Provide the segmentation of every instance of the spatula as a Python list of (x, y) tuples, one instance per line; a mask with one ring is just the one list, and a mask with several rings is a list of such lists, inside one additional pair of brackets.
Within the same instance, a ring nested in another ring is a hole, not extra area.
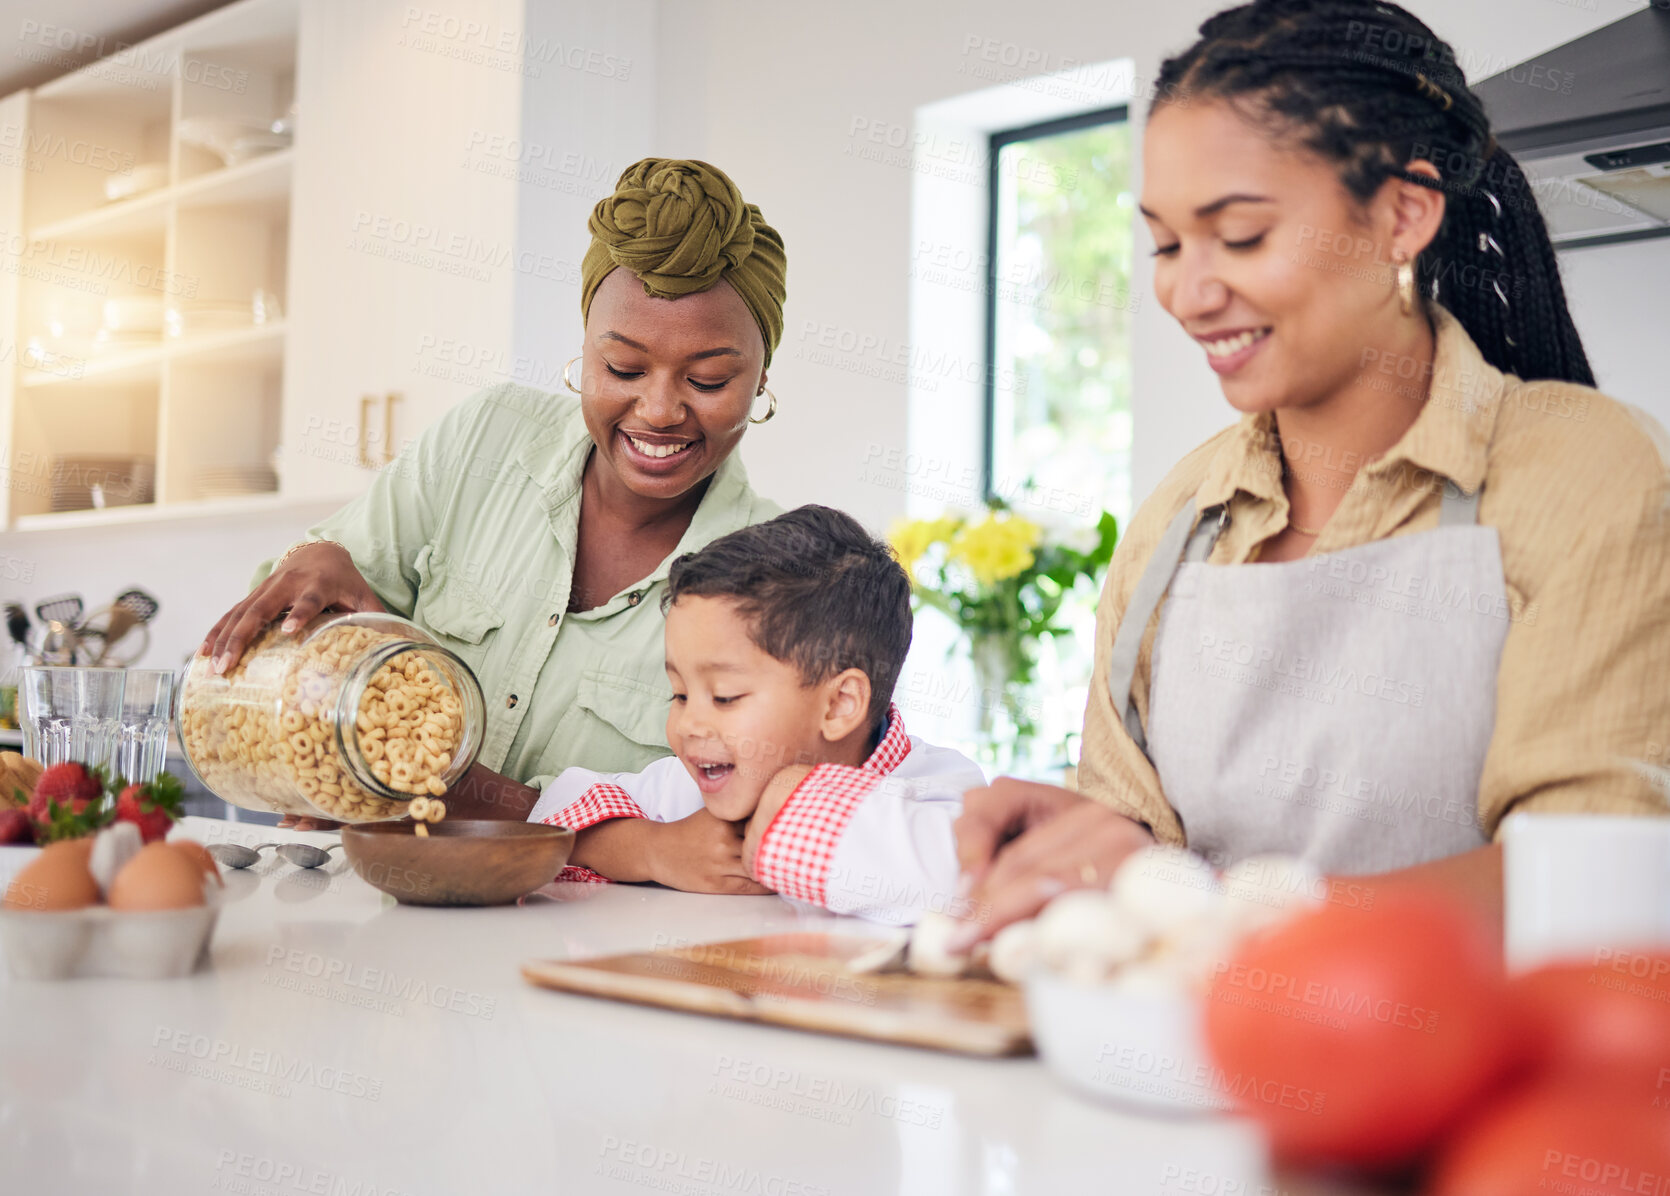
[(42, 601), (36, 605), (36, 615), (44, 622), (57, 622), (67, 629), (73, 628), (84, 612), (84, 604), (80, 595), (69, 594), (56, 596)]
[(160, 605), (157, 599), (142, 589), (131, 588), (120, 593), (112, 605), (131, 613), (137, 623), (148, 623), (156, 614)]

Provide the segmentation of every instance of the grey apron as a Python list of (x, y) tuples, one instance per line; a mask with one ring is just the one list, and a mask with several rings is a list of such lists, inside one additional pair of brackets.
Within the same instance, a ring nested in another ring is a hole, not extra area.
[[(1486, 844), (1477, 816), (1478, 786), (1494, 726), (1496, 678), (1510, 614), (1496, 529), (1477, 524), (1478, 499), (1446, 481), (1439, 528), (1289, 562), (1219, 566), (1204, 563), (1229, 517), (1221, 505), (1199, 513), (1190, 501), (1170, 525), (1136, 587), (1113, 644), (1109, 682), (1114, 704), (1127, 730), (1153, 761), (1165, 796), (1182, 821), (1189, 846), (1220, 867), (1252, 855), (1273, 852), (1301, 856), (1325, 871), (1348, 874), (1396, 869)], [(1129, 697), (1142, 636), (1160, 599), (1166, 598), (1155, 641), (1147, 729)]]

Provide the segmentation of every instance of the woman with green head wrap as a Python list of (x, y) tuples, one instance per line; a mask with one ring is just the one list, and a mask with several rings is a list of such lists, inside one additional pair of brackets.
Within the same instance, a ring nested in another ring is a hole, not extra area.
[[(612, 195), (595, 207), (589, 223), (593, 239), (583, 260), (581, 303), (586, 329), (578, 387), (597, 454), (610, 468), (588, 473), (588, 491), (606, 499), (596, 510), (648, 517), (651, 505), (679, 498), (685, 508), (701, 496), (695, 489), (727, 459), (745, 431), (751, 403), (765, 392), (766, 369), (782, 331), (786, 263), (781, 239), (723, 172), (703, 162), (645, 159), (626, 170)], [(602, 577), (605, 586), (634, 579), (622, 561)], [(589, 574), (583, 554), (579, 574)]]
[(479, 764), (447, 800), (455, 815), (522, 819), (545, 782), (569, 764), (605, 771), (636, 771), (668, 752), (660, 597), (672, 558), (780, 511), (753, 493), (734, 451), (750, 423), (763, 423), (776, 411), (765, 373), (782, 333), (786, 266), (782, 240), (721, 170), (698, 161), (646, 159), (628, 168), (592, 213), (582, 281), (583, 346), (562, 374), (569, 393), (551, 394), (507, 382), (452, 409), (378, 475), (368, 490), (257, 575), (257, 586), (213, 626), (200, 648), (225, 672), (264, 625), (283, 615), (285, 629), (299, 628), (323, 610), (388, 610), (411, 618), (468, 661), (481, 683), (490, 715)]

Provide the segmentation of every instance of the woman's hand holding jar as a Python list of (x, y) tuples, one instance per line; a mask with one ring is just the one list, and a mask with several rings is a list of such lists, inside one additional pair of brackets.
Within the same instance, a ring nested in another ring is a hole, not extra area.
[(215, 622), (200, 648), (200, 654), (210, 656), (215, 673), (224, 673), (236, 663), (261, 630), (282, 614), (289, 614), (281, 629), (287, 634), (293, 633), (322, 611), (359, 612), (383, 612), (387, 610), (355, 566), (347, 550), (334, 542), (321, 540), (300, 545), (281, 558), (268, 578)]

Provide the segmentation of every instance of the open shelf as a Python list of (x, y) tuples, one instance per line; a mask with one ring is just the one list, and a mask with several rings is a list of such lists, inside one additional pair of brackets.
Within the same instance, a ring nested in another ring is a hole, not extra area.
[(47, 387), (71, 387), (90, 384), (115, 384), (153, 380), (163, 360), (181, 360), (220, 363), (276, 364), (281, 358), (285, 327), (282, 320), (271, 324), (182, 337), (92, 360), (77, 374), (43, 370), (24, 371), (21, 383), (26, 390)]
[(20, 516), (13, 523), (17, 532), (60, 530), (157, 522), (167, 520), (221, 517), (274, 512), (291, 508), (311, 508), (315, 503), (300, 503), (276, 493), (207, 500), (193, 500)]
[(165, 187), (77, 214), (33, 229), (29, 238), (35, 242), (62, 240), (94, 242), (148, 235), (162, 237), (166, 223), (171, 189)]
[(279, 443), (282, 397), (281, 359), (196, 354), (171, 365), (159, 460), (159, 496), (168, 504), (183, 502), (218, 502), (265, 497), (277, 490), (260, 490), (259, 486), (276, 486), (274, 455)]
[(110, 189), (140, 169), (161, 171), (164, 183), (170, 181), (172, 87), (156, 92), (130, 89), (126, 94), (74, 93), (60, 99), (57, 93), (37, 92), (29, 112), (30, 134), (27, 140), (24, 226), (30, 229), (66, 228), (83, 237), (103, 226), (125, 236), (140, 227), (160, 229), (165, 204), (159, 205), (157, 189), (127, 198), (110, 200)]
[(125, 350), (81, 362), (79, 369), (36, 369), (22, 371), (21, 386), (28, 390), (50, 387), (74, 388), (91, 385), (123, 385), (133, 383), (157, 383), (161, 364), (167, 348), (160, 342), (156, 345)]
[(273, 206), (288, 200), (293, 149), (283, 149), (208, 173), (194, 176), (171, 189), (181, 210), (217, 205)]
[[(8, 294), (0, 287), (16, 364), (0, 395), (12, 485), (0, 499), (0, 517), (13, 531), (48, 531), (282, 510), (286, 500), (277, 492), (238, 493), (248, 487), (272, 484), (285, 390), (290, 236), (295, 150), (273, 127), (293, 128), (300, 11), (298, 0), (242, 0), (32, 91), (19, 111), (27, 157), (6, 224), (28, 230), (28, 265)], [(88, 490), (65, 492), (81, 469), (92, 479), (99, 457), (141, 462), (136, 471), (154, 466), (153, 502), (56, 512), (53, 503), (86, 502)], [(110, 199), (140, 182), (157, 184), (136, 195)], [(129, 177), (141, 165), (156, 177)]]
[(36, 227), (29, 234), (34, 242), (57, 240), (96, 242), (150, 235), (161, 238), (172, 204), (184, 209), (214, 205), (274, 205), (287, 198), (293, 150), (280, 150), (231, 166), (192, 177), (184, 182), (100, 206)]
[(101, 485), (113, 497), (153, 499), (159, 441), (160, 389), (157, 377), (120, 380), (106, 376), (65, 391), (22, 391), (14, 395), (11, 454), (10, 513), (16, 518), (53, 514), (58, 501), (91, 505), (92, 495), (83, 487), (77, 502), (77, 486)]

